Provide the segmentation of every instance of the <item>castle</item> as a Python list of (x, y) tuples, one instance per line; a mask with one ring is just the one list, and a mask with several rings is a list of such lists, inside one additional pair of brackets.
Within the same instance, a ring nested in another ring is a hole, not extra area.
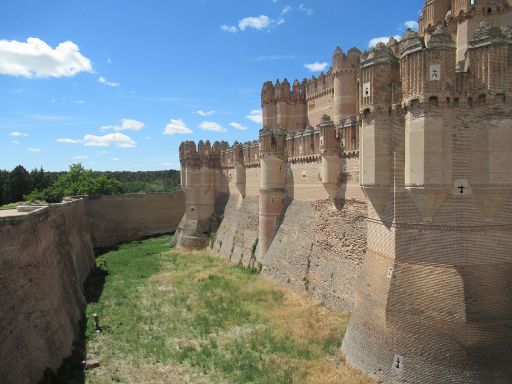
[(407, 30), (399, 42), (393, 38), (363, 53), (354, 47), (346, 53), (337, 47), (329, 72), (305, 81), (265, 83), (262, 90), (263, 128), (258, 141), (241, 144), (184, 142), (181, 146), (182, 184), (186, 197), (186, 210), (174, 240), (177, 247), (196, 250), (210, 245), (216, 252), (236, 262), (261, 267), (263, 275), (353, 314), (341, 348), (349, 364), (386, 383), (512, 383), (512, 89), (512, 13), (510, 0), (426, 0), (419, 18), (419, 32)]

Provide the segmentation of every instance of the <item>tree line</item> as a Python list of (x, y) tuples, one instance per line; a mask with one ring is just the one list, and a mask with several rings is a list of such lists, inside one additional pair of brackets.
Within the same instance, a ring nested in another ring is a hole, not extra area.
[(51, 203), (60, 202), (64, 196), (96, 194), (104, 194), (108, 195), (124, 193), (172, 192), (180, 189), (180, 172), (175, 170), (161, 171), (139, 171), (135, 172), (127, 171), (103, 172), (87, 170), (80, 164), (72, 164), (67, 172), (49, 172), (41, 168), (28, 171), (21, 165), (16, 166), (12, 171), (0, 170), (0, 206), (21, 201), (45, 201)]

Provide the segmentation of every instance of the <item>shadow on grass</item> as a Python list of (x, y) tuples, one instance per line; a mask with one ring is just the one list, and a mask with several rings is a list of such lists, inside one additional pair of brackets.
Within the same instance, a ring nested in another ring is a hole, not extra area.
[[(55, 371), (49, 368), (44, 371), (43, 378), (38, 384), (85, 384), (85, 368), (82, 363), (86, 358), (86, 335), (87, 319), (84, 311), (78, 325), (79, 329), (78, 335), (73, 344), (71, 355), (64, 359), (61, 366)], [(98, 302), (101, 296), (105, 282), (108, 273), (104, 265), (103, 266), (98, 259), (98, 264), (89, 275), (84, 285), (84, 294), (87, 305)]]

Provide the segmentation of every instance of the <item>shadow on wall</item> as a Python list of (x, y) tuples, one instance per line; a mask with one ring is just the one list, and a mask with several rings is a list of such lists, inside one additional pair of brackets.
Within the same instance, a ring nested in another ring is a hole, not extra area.
[[(80, 333), (73, 343), (71, 355), (64, 359), (62, 365), (56, 372), (49, 368), (45, 370), (43, 378), (38, 384), (85, 384), (85, 366), (81, 363), (87, 360), (86, 341), (87, 318), (85, 312), (80, 323)], [(89, 276), (84, 284), (84, 294), (87, 304), (97, 303), (101, 297), (108, 272), (101, 266), (96, 266)]]

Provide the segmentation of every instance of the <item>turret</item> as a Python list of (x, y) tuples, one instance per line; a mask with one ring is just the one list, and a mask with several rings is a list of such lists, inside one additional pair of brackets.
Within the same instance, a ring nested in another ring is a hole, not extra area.
[(259, 238), (260, 260), (264, 258), (270, 246), (280, 224), (280, 219), (285, 203), (286, 158), (285, 153), (286, 139), (287, 133), (283, 130), (262, 130), (260, 133), (260, 159), (261, 171), (259, 201)]
[(479, 121), (485, 121), (485, 124), (475, 124), (472, 140), (471, 189), (477, 203), (488, 221), (493, 221), (512, 191), (512, 153), (510, 149), (512, 141), (512, 117), (509, 105), (512, 94), (512, 61), (512, 42), (510, 34), (510, 27), (498, 28), (482, 21), (469, 44), (469, 67), (473, 82), (471, 92), (472, 107), (479, 116)]
[(244, 159), (243, 144), (235, 143), (233, 147), (233, 153), (235, 173), (235, 184), (242, 198), (245, 198), (246, 192), (246, 169), (244, 163)]
[(481, 22), (486, 22), (494, 26), (499, 27), (503, 25), (510, 25), (512, 17), (511, 12), (510, 1), (504, 0), (480, 0), (476, 1), (468, 0), (453, 0), (452, 15), (456, 24), (457, 44), (457, 52), (456, 59), (459, 71), (467, 70), (468, 66), (465, 63), (467, 51), (469, 47), (469, 43)]
[(360, 181), (366, 195), (377, 212), (382, 214), (393, 186), (392, 116), (389, 112), (393, 104), (400, 101), (399, 77), (399, 62), (393, 51), (382, 43), (361, 55), (360, 92), (360, 107), (362, 116), (361, 139), (361, 155), (360, 159), (361, 168)]
[(266, 82), (263, 87), (261, 100), (262, 104), (263, 118), (263, 127), (272, 130), (279, 128), (286, 129), (292, 131), (305, 128), (307, 117), (305, 95), (305, 82), (301, 83), (296, 79), (292, 86), (286, 78), (282, 83), (277, 79), (275, 85), (270, 82)]
[(435, 29), (438, 25), (443, 25), (445, 21), (447, 15), (451, 9), (451, 4), (452, 0), (425, 0), (423, 8), (419, 18), (419, 32), (420, 36), (424, 36), (428, 39), (430, 35)]
[(428, 48), (424, 48), (423, 42), (417, 33), (410, 30), (406, 31), (401, 42), (401, 67), (403, 102), (406, 109), (405, 124), (405, 185), (425, 221), (430, 221), (450, 193), (452, 184), (452, 142), (450, 132), (450, 120), (451, 114), (447, 108), (455, 90), (455, 45), (445, 26), (439, 25), (431, 35)]
[(338, 46), (333, 55), (333, 68), (332, 68), (334, 79), (333, 78), (334, 91), (333, 100), (334, 122), (337, 126), (342, 119), (349, 116), (353, 116), (357, 114), (357, 77), (359, 70), (359, 63), (361, 52), (356, 48), (350, 49), (346, 55)]
[(321, 181), (330, 198), (334, 199), (336, 196), (338, 188), (341, 182), (342, 171), (339, 144), (336, 135), (336, 126), (329, 116), (324, 115), (321, 122), (318, 126), (320, 133), (320, 139), (319, 139), (321, 159)]
[(183, 142), (180, 146), (180, 160), (182, 167), (181, 183), (185, 194), (186, 206), (185, 214), (179, 227), (174, 241), (176, 246), (183, 249), (199, 249), (204, 248), (208, 239), (210, 227), (210, 220), (214, 212), (215, 204), (215, 196), (216, 174), (220, 166), (220, 146), (217, 145), (212, 149), (210, 142), (206, 142), (200, 141), (197, 147), (194, 142)]

